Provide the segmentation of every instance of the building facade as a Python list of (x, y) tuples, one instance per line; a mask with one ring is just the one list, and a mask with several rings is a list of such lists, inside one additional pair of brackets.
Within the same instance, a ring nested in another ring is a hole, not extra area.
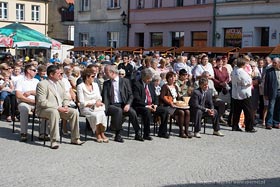
[(127, 45), (127, 26), (123, 24), (128, 20), (123, 20), (121, 16), (127, 14), (128, 6), (130, 1), (124, 0), (77, 0), (75, 6), (75, 35), (74, 46), (107, 46), (118, 47)]
[(1, 0), (0, 3), (0, 27), (3, 27), (12, 23), (17, 22), (18, 22), (25, 25), (26, 26), (38, 31), (46, 35), (47, 35), (48, 27), (48, 1), (46, 0), (36, 0), (38, 1), (30, 0)]
[(49, 4), (48, 27), (49, 25), (47, 33), (49, 37), (64, 41), (74, 41), (74, 0), (56, 0), (54, 1), (50, 1)]
[(174, 46), (178, 47), (185, 46), (212, 46), (213, 31), (213, 0), (172, 0), (168, 1), (158, 0), (132, 0), (131, 2), (129, 20), (130, 24), (129, 35), (129, 46), (141, 46), (146, 48), (156, 46)]
[(230, 46), (236, 47), (261, 46), (275, 46), (280, 43), (280, 1), (278, 0), (216, 0), (215, 26), (214, 30), (215, 34), (215, 45), (223, 47)]

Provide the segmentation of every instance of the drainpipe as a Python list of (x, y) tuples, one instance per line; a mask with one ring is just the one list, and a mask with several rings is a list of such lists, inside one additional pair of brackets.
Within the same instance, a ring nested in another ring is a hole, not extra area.
[(212, 32), (212, 46), (215, 47), (216, 45), (216, 0), (214, 0), (213, 11), (213, 22), (212, 27), (213, 25)]
[(47, 9), (47, 1), (49, 0), (45, 0), (45, 36), (47, 36), (47, 14), (48, 16)]
[(128, 2), (128, 8), (127, 13), (128, 11), (127, 15), (128, 13), (127, 18), (127, 26), (126, 24), (127, 28), (127, 48), (129, 45), (129, 35), (130, 25), (131, 27), (130, 22), (130, 0)]

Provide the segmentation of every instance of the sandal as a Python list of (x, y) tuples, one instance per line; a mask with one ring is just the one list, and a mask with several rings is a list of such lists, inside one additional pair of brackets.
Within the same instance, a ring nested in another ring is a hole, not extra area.
[(109, 143), (109, 139), (108, 138), (104, 138), (106, 139), (103, 139), (104, 144), (105, 143)]

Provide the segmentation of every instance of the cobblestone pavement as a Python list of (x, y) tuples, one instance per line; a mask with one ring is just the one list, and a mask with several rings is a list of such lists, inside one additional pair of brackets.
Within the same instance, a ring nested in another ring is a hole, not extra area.
[[(69, 137), (64, 137), (63, 142), (58, 150), (50, 150), (48, 141), (46, 147), (37, 139), (38, 131), (35, 132), (36, 137), (34, 142), (19, 143), (19, 124), (16, 122), (16, 133), (12, 133), (11, 123), (0, 121), (0, 146), (1, 154), (0, 167), (1, 173), (0, 186), (25, 187), (57, 186), (61, 187), (106, 186), (150, 186), (211, 186), (223, 186), (227, 187), (236, 186), (280, 186), (280, 166), (279, 162), (280, 152), (279, 144), (280, 140), (280, 130), (275, 129), (269, 130), (257, 128), (258, 132), (254, 134), (242, 132), (232, 132), (229, 127), (222, 127), (222, 132), (226, 135), (223, 138), (211, 135), (213, 130), (206, 128), (206, 135), (202, 134), (202, 138), (182, 139), (177, 136), (178, 129), (173, 127), (173, 134), (169, 140), (153, 137), (153, 141), (138, 142), (133, 140), (133, 135), (122, 144), (114, 142), (110, 136), (110, 144), (97, 143), (94, 137), (90, 136), (87, 142), (81, 146), (71, 145)], [(81, 129), (84, 129), (84, 122), (81, 122)]]

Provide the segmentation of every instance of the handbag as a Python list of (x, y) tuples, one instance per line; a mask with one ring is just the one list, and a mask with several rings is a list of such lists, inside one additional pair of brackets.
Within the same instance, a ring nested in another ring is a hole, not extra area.
[(93, 108), (92, 106), (93, 112), (105, 111), (105, 105), (103, 104), (102, 106), (96, 107), (95, 104)]
[(173, 97), (171, 96), (164, 96), (164, 99), (170, 104), (174, 103), (173, 102)]

